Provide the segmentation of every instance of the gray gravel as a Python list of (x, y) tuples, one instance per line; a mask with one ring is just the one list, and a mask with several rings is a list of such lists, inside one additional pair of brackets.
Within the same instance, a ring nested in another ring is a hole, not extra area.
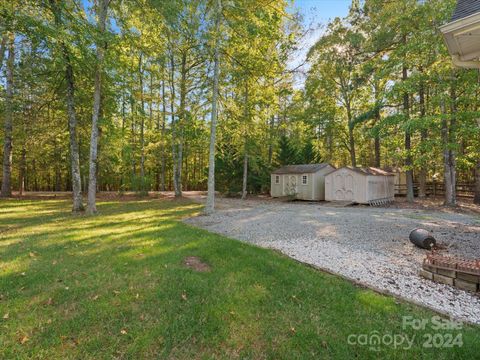
[(203, 216), (187, 219), (187, 223), (221, 234), (260, 246), (276, 249), (295, 259), (335, 273), (377, 290), (389, 293), (449, 315), (456, 319), (480, 324), (480, 296), (445, 285), (435, 283), (417, 276), (426, 251), (415, 247), (408, 240), (409, 231), (418, 227), (431, 231), (439, 243), (447, 245), (446, 254), (480, 258), (480, 217), (453, 213), (431, 212), (420, 210), (359, 207), (334, 207), (325, 203), (283, 203), (274, 201), (218, 199), (218, 212), (210, 216)]

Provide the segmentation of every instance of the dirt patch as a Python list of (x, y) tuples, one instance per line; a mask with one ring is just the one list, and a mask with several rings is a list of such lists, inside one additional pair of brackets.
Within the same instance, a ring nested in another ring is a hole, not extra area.
[(463, 198), (457, 199), (457, 207), (447, 207), (443, 206), (444, 197), (432, 197), (434, 196), (423, 199), (415, 198), (415, 201), (412, 203), (407, 202), (406, 197), (396, 197), (394, 203), (387, 206), (390, 208), (406, 209), (421, 210), (437, 211), (447, 213), (459, 213), (471, 215), (476, 215), (480, 214), (480, 205), (473, 204), (473, 199)]
[(183, 262), (185, 266), (198, 272), (209, 272), (211, 269), (211, 267), (200, 259), (199, 257), (194, 256), (190, 256), (185, 258)]

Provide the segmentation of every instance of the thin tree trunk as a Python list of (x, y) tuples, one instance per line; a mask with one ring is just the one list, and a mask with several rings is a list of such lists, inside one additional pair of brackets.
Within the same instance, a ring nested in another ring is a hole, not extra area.
[(175, 81), (174, 77), (175, 67), (173, 49), (172, 47), (172, 52), (170, 58), (170, 64), (171, 72), (170, 76), (171, 96), (170, 102), (171, 112), (171, 118), (172, 140), (172, 149), (173, 171), (173, 185), (174, 189), (175, 197), (181, 196), (181, 190), (178, 183), (177, 178), (178, 171), (177, 169), (178, 165), (177, 154), (177, 127), (175, 123), (174, 107), (175, 101)]
[(374, 140), (374, 144), (375, 159), (374, 161), (376, 169), (381, 167), (381, 156), (380, 139), (379, 135), (375, 135)]
[(216, 136), (217, 114), (217, 100), (219, 88), (219, 64), (220, 60), (219, 56), (220, 40), (220, 31), (221, 1), (217, 0), (217, 11), (215, 23), (215, 37), (216, 35), (214, 54), (214, 77), (212, 97), (211, 129), (210, 137), (209, 152), (208, 190), (205, 211), (206, 214), (210, 214), (214, 212), (215, 200), (215, 150)]
[[(414, 202), (413, 176), (412, 162), (411, 151), (411, 136), (410, 131), (408, 128), (405, 132), (405, 147), (406, 153), (405, 164), (407, 168), (406, 172), (407, 188), (407, 202)], [(404, 113), (407, 121), (409, 118), (409, 114), (410, 110), (409, 103), (409, 94), (405, 91), (403, 98)], [(404, 66), (402, 70), (402, 81), (406, 81), (408, 78), (408, 69)]]
[(245, 136), (244, 143), (244, 151), (243, 170), (242, 193), (242, 200), (246, 199), (247, 193), (248, 168), (248, 131), (247, 126), (249, 118), (249, 113), (250, 113), (249, 109), (248, 84), (246, 84), (245, 95), (245, 111), (244, 138)]
[[(380, 136), (377, 131), (374, 137), (374, 149), (375, 157), (374, 164), (375, 162), (375, 167), (380, 168), (381, 166), (381, 151)], [(377, 108), (375, 111), (375, 124), (379, 124), (381, 120), (381, 116), (380, 109), (378, 105), (380, 101), (380, 93), (379, 86), (378, 82), (376, 82), (374, 87), (375, 95), (375, 99)]]
[[(425, 159), (423, 159), (422, 164), (420, 168), (419, 175), (419, 195), (418, 193), (419, 198), (426, 198), (426, 184), (427, 172)], [(423, 119), (426, 113), (425, 104), (425, 92), (423, 80), (420, 85), (419, 94), (420, 116)], [(423, 145), (426, 142), (428, 134), (426, 129), (421, 129), (421, 141)]]
[(20, 163), (19, 172), (19, 194), (21, 197), (24, 193), (25, 191), (25, 187), (26, 167), (26, 148), (24, 143), (22, 147)]
[(274, 137), (275, 119), (275, 115), (273, 114), (270, 118), (269, 125), (269, 129), (270, 133), (269, 138), (268, 157), (268, 163), (270, 167), (272, 165), (273, 155), (273, 147)]
[(174, 178), (177, 183), (175, 197), (182, 197), (182, 176), (183, 154), (183, 132), (185, 125), (186, 117), (185, 119), (186, 103), (186, 66), (187, 56), (186, 52), (183, 52), (181, 60), (180, 79), (180, 104), (178, 124), (177, 131), (177, 160), (176, 173)]
[(66, 63), (67, 99), (67, 105), (69, 121), (70, 147), (71, 166), (72, 178), (73, 206), (73, 212), (80, 212), (84, 210), (82, 199), (82, 193), (81, 178), (79, 154), (79, 147), (77, 137), (77, 123), (74, 96), (75, 87), (74, 86), (73, 70), (68, 52), (65, 50), (64, 55)]
[(475, 171), (475, 180), (474, 197), (474, 201), (473, 199), (474, 204), (480, 204), (480, 159), (478, 159), (476, 164)]
[[(97, 176), (98, 139), (99, 135), (98, 121), (99, 121), (102, 93), (102, 83), (103, 65), (106, 45), (105, 41), (102, 39), (96, 43), (96, 51), (97, 61), (95, 75), (94, 97), (92, 119), (91, 141), (90, 146), (89, 173), (88, 198), (87, 205), (87, 213), (92, 214), (97, 213), (96, 204)], [(106, 20), (109, 0), (98, 0), (97, 6), (98, 26), (99, 36), (103, 36), (105, 32)]]
[(0, 46), (0, 69), (2, 68), (3, 64), (4, 56), (7, 43), (8, 37), (7, 35), (3, 35), (1, 39)]
[(0, 195), (3, 197), (9, 197), (12, 195), (11, 184), (12, 159), (13, 135), (13, 95), (14, 79), (15, 39), (15, 35), (11, 32), (9, 35), (8, 54), (6, 70), (6, 89), (5, 110), (4, 135), (3, 158), (3, 166), (2, 185)]
[(348, 124), (349, 145), (349, 150), (351, 159), (351, 163), (353, 167), (356, 167), (356, 160), (355, 143), (353, 131), (353, 125), (351, 124), (352, 120), (352, 115), (351, 110), (350, 103), (348, 100), (346, 103), (347, 116)]
[[(70, 150), (71, 171), (72, 185), (73, 206), (72, 211), (76, 213), (84, 210), (82, 199), (82, 186), (79, 155), (79, 148), (77, 134), (77, 124), (75, 104), (75, 92), (74, 73), (69, 51), (66, 44), (62, 41), (60, 41), (61, 50), (65, 67), (66, 91), (66, 98), (69, 130)], [(52, 9), (55, 20), (55, 24), (58, 26), (63, 26), (62, 21), (61, 10), (58, 4), (58, 0), (50, 0), (50, 4)]]
[[(479, 157), (476, 164), (475, 171), (475, 176), (474, 201), (473, 199), (474, 204), (476, 204), (480, 205), (480, 157)], [(479, 99), (478, 99), (480, 91), (478, 91), (479, 88), (480, 90), (480, 68), (478, 71), (477, 78), (477, 94), (476, 109), (478, 110)], [(480, 118), (477, 118), (477, 123), (478, 127), (477, 130), (480, 131)]]
[(161, 172), (160, 181), (161, 185), (160, 190), (165, 192), (166, 188), (165, 183), (166, 173), (165, 175), (166, 169), (165, 143), (166, 139), (165, 140), (166, 118), (166, 101), (165, 86), (165, 82), (166, 81), (162, 80), (162, 117), (161, 140)]
[(126, 114), (125, 103), (125, 93), (123, 89), (122, 94), (122, 109), (121, 113), (122, 115), (121, 136), (121, 164), (120, 185), (119, 191), (123, 191), (124, 187), (124, 168), (125, 148), (124, 144), (125, 134)]
[(456, 206), (456, 158), (454, 150), (451, 148), (455, 142), (454, 133), (455, 129), (456, 95), (454, 86), (452, 83), (451, 92), (451, 96), (450, 127), (449, 125), (444, 105), (444, 115), (442, 121), (442, 136), (444, 144), (443, 143), (444, 149), (443, 148), (444, 157), (444, 183), (445, 193), (444, 206)]
[(132, 88), (131, 90), (130, 101), (131, 115), (132, 119), (131, 120), (131, 141), (132, 143), (131, 148), (132, 174), (132, 178), (131, 182), (132, 186), (136, 188), (133, 190), (138, 190), (136, 187), (136, 160), (135, 156), (136, 152), (136, 138), (135, 129), (136, 125), (135, 112), (136, 107), (135, 106), (135, 101), (133, 95), (134, 90)]
[(243, 163), (243, 172), (242, 191), (242, 200), (246, 199), (247, 195), (247, 190), (248, 170), (248, 158), (247, 145), (247, 141), (245, 140), (244, 158)]
[(144, 108), (145, 104), (144, 100), (143, 77), (143, 72), (142, 63), (143, 57), (140, 53), (139, 62), (139, 75), (140, 85), (139, 83), (140, 89), (140, 113), (141, 117), (140, 126), (140, 140), (141, 154), (140, 165), (141, 191), (143, 194), (146, 190), (145, 181), (145, 133), (144, 135), (145, 129), (145, 110)]
[(57, 142), (54, 138), (54, 148), (55, 168), (55, 173), (54, 190), (57, 192), (61, 191), (61, 172), (60, 167), (61, 157), (57, 146)]

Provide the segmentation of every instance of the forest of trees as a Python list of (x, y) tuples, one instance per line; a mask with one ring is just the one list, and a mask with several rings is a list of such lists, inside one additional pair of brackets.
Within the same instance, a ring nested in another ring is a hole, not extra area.
[[(95, 191), (129, 191), (174, 190), (178, 197), (183, 190), (207, 190), (209, 164), (215, 163), (215, 189), (230, 194), (269, 192), (271, 170), (281, 164), (327, 162), (337, 165), (397, 167), (407, 172), (408, 199), (413, 201), (413, 182), (419, 183), (418, 196), (425, 196), (426, 183), (434, 176), (444, 180), (446, 205), (455, 205), (455, 182), (475, 183), (475, 201), (480, 204), (480, 72), (454, 68), (438, 28), (450, 19), (455, 0), (353, 0), (348, 17), (332, 19), (308, 53), (305, 85), (298, 86), (298, 71), (290, 65), (307, 32), (289, 0), (13, 0), (0, 4), (0, 103), (2, 170), (2, 196), (10, 196), (13, 191), (74, 191), (74, 210), (83, 210), (82, 193), (88, 194), (88, 211), (95, 212)], [(216, 135), (215, 147), (210, 137)]]

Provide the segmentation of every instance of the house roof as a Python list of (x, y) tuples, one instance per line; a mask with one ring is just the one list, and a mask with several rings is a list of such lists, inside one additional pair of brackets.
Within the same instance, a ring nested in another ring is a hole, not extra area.
[[(361, 174), (363, 175), (382, 176), (394, 176), (394, 174), (390, 172), (378, 168), (370, 167), (355, 167), (347, 166), (343, 168), (345, 168)], [(339, 170), (341, 169), (336, 169)]]
[(457, 3), (454, 13), (451, 19), (451, 21), (455, 21), (466, 17), (474, 14), (478, 12), (480, 12), (480, 0), (458, 0)]
[(453, 63), (458, 67), (469, 68), (479, 68), (480, 64), (479, 60), (480, 56), (480, 0), (458, 0), (454, 14), (450, 22), (439, 28), (443, 35), (449, 52), (452, 56)]
[(326, 163), (322, 163), (320, 164), (313, 164), (291, 165), (287, 165), (279, 168), (272, 172), (272, 174), (295, 174), (310, 173), (314, 173), (324, 168), (330, 164)]

